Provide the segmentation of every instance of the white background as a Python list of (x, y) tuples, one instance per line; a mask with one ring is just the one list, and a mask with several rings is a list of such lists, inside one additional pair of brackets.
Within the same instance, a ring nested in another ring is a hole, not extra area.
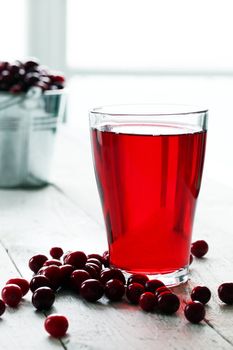
[(233, 25), (232, 19), (233, 1), (194, 1), (120, 0), (116, 1), (110, 0), (0, 0), (1, 9), (0, 34), (0, 59), (11, 59), (31, 55), (37, 56), (43, 64), (48, 64), (53, 67), (63, 69), (69, 77), (70, 104), (69, 123), (74, 123), (74, 128), (83, 128), (84, 142), (89, 142), (88, 133), (88, 110), (95, 106), (116, 103), (161, 103), (188, 103), (207, 106), (210, 110), (209, 127), (205, 168), (205, 177), (217, 180), (233, 187), (233, 139), (232, 135), (233, 123), (233, 49), (232, 41)]
[(117, 0), (68, 0), (67, 43), (67, 59), (70, 66), (82, 69), (124, 69), (142, 69), (148, 71), (152, 70), (179, 71), (195, 71), (200, 70), (204, 72), (208, 71), (219, 70), (225, 71), (233, 69), (233, 48), (232, 41), (233, 23), (232, 19), (233, 5), (231, 0), (216, 1), (212, 0), (197, 0), (193, 1), (181, 0)]

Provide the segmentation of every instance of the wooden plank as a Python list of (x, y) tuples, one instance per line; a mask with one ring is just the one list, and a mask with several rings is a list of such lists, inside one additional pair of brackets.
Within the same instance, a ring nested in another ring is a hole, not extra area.
[[(54, 196), (57, 191), (51, 188), (38, 191), (25, 191), (25, 197), (18, 191), (1, 191), (0, 206), (0, 210), (1, 214), (0, 223), (1, 230), (0, 235), (0, 239), (3, 243), (11, 255), (13, 260), (17, 256), (16, 261), (20, 271), (24, 277), (30, 279), (32, 275), (28, 267), (28, 262), (30, 257), (39, 251), (43, 251), (47, 253), (49, 248), (60, 243), (67, 250), (75, 246), (86, 251), (89, 246), (89, 240), (94, 241), (97, 224), (88, 223), (87, 229), (87, 217), (81, 210), (77, 210), (73, 207), (69, 208), (67, 205), (63, 205), (60, 195)], [(26, 298), (27, 302), (27, 308), (19, 308), (19, 312), (16, 313), (11, 317), (12, 327), (16, 333), (12, 343), (8, 339), (5, 343), (0, 340), (0, 344), (6, 344), (5, 349), (12, 349), (16, 344), (20, 344), (21, 347), (27, 349), (38, 349), (63, 348), (59, 341), (48, 338), (43, 328), (44, 314), (35, 313), (30, 303), (31, 294)], [(96, 251), (102, 252), (102, 247), (107, 247), (103, 242), (105, 238), (104, 234), (99, 231), (99, 240), (93, 245)], [(24, 329), (17, 332), (17, 328), (23, 318), (26, 318)], [(80, 233), (88, 238), (87, 242), (81, 238)], [(2, 334), (8, 334), (8, 328), (4, 328)], [(4, 280), (9, 279), (12, 275), (8, 274)], [(73, 216), (77, 216), (77, 221), (73, 221)], [(8, 265), (3, 261), (2, 266)], [(18, 343), (13, 343), (15, 338)], [(28, 334), (32, 334), (32, 339)]]
[(54, 245), (62, 245), (64, 250), (77, 249), (82, 249), (86, 251), (93, 249), (98, 252), (102, 253), (107, 247), (106, 238), (103, 228), (89, 218), (83, 210), (73, 204), (70, 200), (66, 198), (53, 187), (49, 187), (36, 191), (1, 191), (0, 206), (1, 217), (0, 222), (2, 228), (1, 233), (1, 240), (6, 244), (7, 248), (12, 247), (17, 254), (21, 255), (26, 267), (20, 271), (24, 274), (29, 271), (26, 263), (35, 252), (47, 250)]
[[(177, 316), (168, 317), (156, 314), (146, 314), (137, 308), (125, 302), (117, 304), (110, 304), (103, 298), (99, 303), (89, 304), (72, 295), (62, 295), (58, 297), (53, 311), (67, 315), (70, 321), (69, 336), (64, 340), (67, 349), (117, 349), (122, 348), (133, 349), (150, 349), (155, 348), (188, 349), (205, 348), (232, 349), (231, 335), (224, 331), (224, 323), (213, 319), (213, 328), (206, 324), (196, 326), (188, 323), (184, 317), (181, 309)], [(4, 229), (1, 233), (1, 239), (24, 276), (30, 277), (30, 272), (27, 266), (27, 260), (35, 253), (41, 252), (46, 253), (52, 245), (60, 245), (68, 249), (83, 249), (89, 252), (94, 250), (100, 252), (107, 247), (102, 227), (97, 224), (76, 205), (70, 200), (53, 188), (49, 187), (40, 191), (1, 191), (0, 202), (0, 224)], [(210, 273), (203, 274), (212, 258), (211, 250), (206, 266), (203, 261), (193, 263), (193, 283), (202, 282), (202, 276), (206, 285), (213, 286), (217, 282), (217, 278), (214, 274), (215, 268), (209, 264)], [(222, 318), (230, 326), (231, 318), (230, 313), (221, 311), (218, 316)], [(227, 274), (230, 270), (227, 250), (226, 259), (222, 261), (222, 268)], [(213, 298), (208, 309), (208, 314), (219, 307), (216, 298)], [(187, 292), (182, 287), (178, 293), (188, 300)], [(207, 221), (200, 232), (205, 235), (208, 225)], [(194, 268), (196, 264), (198, 270)]]
[(69, 128), (63, 128), (59, 134), (53, 165), (54, 173), (53, 171), (52, 182), (57, 185), (60, 189), (92, 218), (103, 226), (102, 212), (101, 208), (94, 173), (89, 135), (88, 123), (84, 127), (83, 134), (77, 133), (77, 135)]

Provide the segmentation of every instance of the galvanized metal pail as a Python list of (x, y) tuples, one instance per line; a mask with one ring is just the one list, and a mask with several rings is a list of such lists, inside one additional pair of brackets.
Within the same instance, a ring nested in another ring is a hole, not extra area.
[(53, 90), (42, 93), (40, 88), (33, 87), (27, 94), (13, 95), (9, 93), (0, 93), (0, 187), (4, 188), (19, 187), (36, 187), (45, 185), (49, 183), (50, 170), (57, 130), (59, 121), (64, 121), (66, 101), (66, 92), (64, 89), (60, 90)]

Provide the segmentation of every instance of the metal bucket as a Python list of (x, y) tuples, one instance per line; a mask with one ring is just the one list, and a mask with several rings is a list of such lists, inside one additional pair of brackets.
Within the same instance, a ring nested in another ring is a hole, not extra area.
[(28, 93), (17, 96), (7, 93), (0, 93), (0, 187), (4, 188), (19, 187), (38, 187), (43, 186), (49, 183), (49, 178), (50, 170), (58, 124), (58, 122), (64, 120), (66, 103), (66, 94), (65, 90), (53, 90), (42, 93), (40, 88), (32, 88)]

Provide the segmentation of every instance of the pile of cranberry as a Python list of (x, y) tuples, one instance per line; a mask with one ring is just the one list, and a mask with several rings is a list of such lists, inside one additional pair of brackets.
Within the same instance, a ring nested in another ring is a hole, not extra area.
[(42, 91), (49, 90), (55, 90), (64, 88), (65, 80), (64, 76), (59, 73), (54, 72), (50, 71), (46, 66), (40, 65), (36, 59), (31, 59), (23, 62), (18, 60), (13, 63), (0, 61), (0, 91), (6, 91), (11, 93), (16, 94), (23, 92), (27, 92), (31, 87), (39, 87)]
[[(79, 295), (89, 302), (95, 302), (105, 295), (108, 300), (114, 302), (120, 301), (125, 296), (130, 303), (140, 306), (142, 310), (149, 312), (156, 311), (169, 315), (174, 313), (180, 308), (180, 299), (174, 292), (163, 284), (160, 280), (154, 279), (150, 280), (145, 274), (132, 274), (126, 281), (122, 271), (116, 268), (109, 268), (109, 253), (106, 251), (102, 256), (98, 254), (91, 254), (87, 255), (81, 251), (74, 251), (63, 254), (63, 250), (59, 247), (53, 247), (50, 251), (51, 258), (49, 259), (44, 255), (40, 254), (33, 256), (29, 262), (29, 267), (35, 274), (30, 282), (22, 278), (16, 278), (10, 279), (2, 290), (2, 300), (0, 300), (0, 316), (5, 312), (5, 304), (11, 307), (16, 307), (20, 302), (22, 298), (30, 289), (32, 293), (32, 304), (37, 310), (44, 311), (50, 309), (55, 300), (56, 292), (61, 288), (71, 289), (75, 293)], [(204, 305), (210, 300), (211, 294), (210, 290), (204, 286), (196, 286), (191, 293), (191, 301), (185, 304), (184, 313), (185, 317), (192, 323), (198, 323), (205, 318), (205, 309)], [(51, 336), (59, 338), (65, 335), (69, 326), (67, 318), (63, 315), (53, 314), (47, 317), (44, 325), (46, 330)], [(233, 283), (224, 283), (218, 287), (218, 293), (220, 300), (227, 304), (233, 304)], [(191, 253), (196, 257), (202, 258), (208, 251), (208, 244), (204, 241), (195, 241), (191, 247)]]

